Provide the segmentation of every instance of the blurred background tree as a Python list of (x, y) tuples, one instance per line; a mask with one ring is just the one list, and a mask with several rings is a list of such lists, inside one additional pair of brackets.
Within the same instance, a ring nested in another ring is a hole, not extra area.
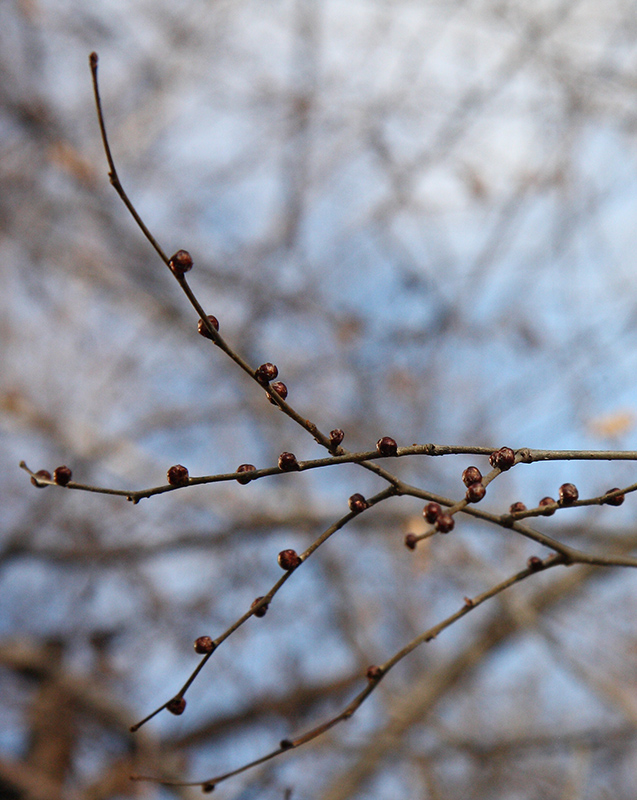
[[(136, 489), (163, 482), (167, 466), (183, 462), (194, 475), (233, 471), (242, 461), (268, 467), (284, 449), (308, 459), (321, 451), (197, 332), (193, 313), (109, 186), (92, 101), (87, 55), (98, 50), (107, 122), (120, 175), (143, 217), (169, 253), (186, 246), (196, 259), (191, 283), (227, 339), (252, 363), (276, 362), (294, 407), (326, 429), (343, 427), (349, 449), (369, 449), (381, 434), (409, 442), (544, 447), (637, 447), (635, 221), (637, 217), (637, 8), (627, 0), (484, 1), (342, 0), (131, 1), (9, 0), (0, 5), (0, 181), (2, 537), (0, 556), (0, 796), (28, 800), (195, 797), (200, 791), (129, 783), (131, 771), (201, 778), (239, 765), (340, 708), (373, 664), (525, 562), (536, 550), (515, 536), (461, 519), (453, 535), (408, 552), (403, 534), (422, 529), (421, 504), (408, 497), (387, 502), (330, 540), (276, 598), (264, 619), (252, 619), (217, 652), (191, 691), (184, 717), (160, 716), (133, 737), (126, 728), (173, 693), (196, 663), (192, 640), (224, 629), (280, 576), (275, 554), (286, 546), (301, 549), (345, 510), (350, 493), (378, 491), (379, 481), (353, 465), (265, 480), (244, 487), (224, 483), (156, 497), (134, 506), (115, 498), (33, 488), (16, 466), (22, 457), (37, 469), (68, 463), (78, 481)], [(631, 571), (576, 568), (543, 574), (478, 610), (394, 670), (353, 720), (314, 743), (218, 787), (219, 798), (352, 798), (630, 798), (634, 797), (637, 706), (635, 578)], [(631, 463), (520, 466), (495, 483), (483, 505), (501, 513), (516, 499), (531, 505), (569, 479), (587, 496), (636, 480)], [(637, 542), (629, 499), (622, 509), (576, 509), (537, 525), (579, 546), (627, 554)], [(462, 497), (461, 471), (471, 459), (401, 459), (397, 473), (433, 491)]]

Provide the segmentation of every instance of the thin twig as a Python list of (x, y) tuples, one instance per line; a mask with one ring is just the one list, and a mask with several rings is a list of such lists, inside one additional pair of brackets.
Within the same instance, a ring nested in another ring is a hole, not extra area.
[(319, 737), (341, 722), (352, 717), (376, 688), (389, 671), (420, 645), (433, 640), (443, 631), (483, 603), (539, 571), (564, 564), (564, 560), (558, 555), (551, 555), (538, 565), (524, 569), (515, 573), (474, 598), (467, 598), (459, 609), (436, 625), (419, 635), (397, 652), (382, 665), (370, 667), (367, 674), (367, 684), (339, 713), (317, 726), (294, 738), (282, 740), (277, 748), (257, 759), (243, 765), (236, 769), (199, 781), (173, 781), (143, 775), (131, 776), (134, 781), (149, 781), (170, 786), (200, 786), (205, 790), (211, 791), (217, 784), (268, 761), (284, 753), (297, 748)]

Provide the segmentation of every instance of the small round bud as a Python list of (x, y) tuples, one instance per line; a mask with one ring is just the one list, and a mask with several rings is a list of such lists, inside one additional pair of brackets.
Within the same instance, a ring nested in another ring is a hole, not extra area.
[(196, 639), (194, 643), (194, 648), (197, 654), (207, 654), (213, 652), (215, 646), (213, 641), (210, 636), (201, 636)]
[[(613, 506), (618, 506), (622, 505), (625, 499), (625, 495), (623, 493), (603, 500), (604, 503)], [(606, 495), (608, 494), (619, 491), (618, 486), (607, 491)]]
[(440, 514), (436, 520), (435, 525), (437, 531), (444, 534), (448, 533), (454, 528), (455, 524), (454, 518), (450, 514), (444, 513)]
[(255, 377), (257, 381), (263, 385), (267, 384), (278, 376), (278, 369), (273, 363), (266, 362), (258, 367), (255, 372)]
[(481, 472), (478, 468), (474, 466), (470, 466), (465, 469), (462, 474), (462, 480), (464, 484), (468, 487), (472, 484), (481, 482), (482, 478)]
[(292, 549), (287, 549), (280, 552), (277, 559), (279, 565), (283, 570), (288, 571), (292, 570), (299, 566), (302, 562), (300, 556)]
[[(287, 387), (284, 383), (279, 381), (276, 381), (270, 384), (270, 388), (274, 390), (279, 396), (282, 400), (286, 400), (288, 395), (288, 391)], [(273, 398), (269, 392), (265, 392), (268, 399), (272, 404), (277, 405), (276, 401)]]
[(70, 468), (64, 465), (58, 467), (54, 470), (53, 477), (56, 483), (61, 486), (67, 486), (72, 478), (72, 472)]
[[(211, 340), (214, 340), (203, 320), (199, 319), (197, 327), (198, 333), (202, 336)], [(217, 331), (219, 330), (219, 323), (216, 317), (208, 314), (207, 319), (211, 326)]]
[(579, 497), (579, 493), (575, 485), (571, 483), (565, 483), (560, 486), (559, 491), (559, 504), (563, 506), (567, 506), (577, 501)]
[(465, 498), (470, 503), (476, 503), (483, 499), (486, 493), (486, 490), (484, 486), (481, 482), (477, 482), (469, 485), (467, 488)]
[(344, 438), (344, 431), (340, 429), (335, 429), (330, 432), (330, 446), (333, 448), (339, 447)]
[[(256, 471), (256, 467), (251, 464), (242, 464), (237, 467), (236, 472), (239, 473), (248, 473)], [(249, 475), (245, 475), (244, 477), (238, 477), (236, 481), (243, 485), (244, 485), (250, 482), (251, 479)]]
[(294, 746), (293, 742), (288, 739), (282, 739), (279, 745), (282, 750), (287, 750), (293, 748)]
[(546, 516), (549, 516), (555, 514), (555, 508), (551, 508), (551, 506), (556, 505), (556, 501), (552, 497), (547, 496), (540, 500), (538, 506), (541, 507), (546, 507), (546, 510), (542, 513)]
[(407, 548), (411, 550), (415, 550), (416, 548), (418, 539), (416, 534), (412, 533), (407, 533), (405, 536), (404, 543)]
[(533, 571), (537, 571), (541, 570), (544, 566), (542, 559), (537, 556), (530, 556), (527, 561), (527, 568)]
[(503, 447), (496, 451), (495, 451), (490, 455), (489, 460), (492, 467), (500, 469), (501, 471), (505, 471), (512, 467), (515, 461), (515, 453), (510, 447)]
[(294, 471), (300, 469), (300, 468), (295, 455), (289, 452), (284, 452), (280, 454), (278, 461), (278, 466), (280, 470), (287, 471)]
[(51, 475), (49, 471), (43, 469), (37, 471), (31, 478), (31, 483), (38, 488), (45, 488), (48, 484), (39, 482), (37, 478), (50, 481), (51, 479)]
[(169, 266), (171, 270), (176, 276), (181, 277), (193, 267), (193, 259), (188, 251), (181, 249), (176, 252), (169, 260)]
[(426, 521), (431, 524), (435, 523), (438, 517), (442, 513), (442, 509), (439, 504), (434, 502), (430, 502), (424, 507), (423, 511), (423, 515)]
[(520, 513), (526, 511), (527, 509), (526, 505), (522, 501), (517, 501), (512, 504), (509, 509), (509, 513), (512, 514)]
[(174, 697), (167, 703), (166, 708), (169, 712), (175, 715), (182, 715), (186, 707), (186, 700), (182, 697)]
[(397, 453), (397, 445), (396, 441), (392, 437), (384, 436), (378, 440), (376, 444), (376, 448), (379, 454), (385, 456), (395, 456)]
[(355, 513), (359, 513), (365, 510), (370, 506), (363, 495), (359, 493), (355, 493), (349, 498), (348, 503), (350, 510)]
[[(264, 617), (268, 609), (268, 604), (265, 604), (259, 608), (254, 612), (254, 616), (260, 618)], [(251, 608), (253, 608), (263, 599), (263, 595), (255, 599), (251, 604)]]
[(202, 785), (202, 792), (205, 793), (212, 793), (215, 789), (215, 784), (211, 783), (206, 783)]
[(169, 468), (167, 472), (167, 481), (172, 486), (184, 486), (188, 484), (189, 480), (189, 474), (188, 470), (185, 466), (178, 464)]
[(366, 678), (371, 681), (375, 681), (379, 679), (383, 675), (382, 669), (376, 665), (372, 665), (367, 668), (366, 673)]

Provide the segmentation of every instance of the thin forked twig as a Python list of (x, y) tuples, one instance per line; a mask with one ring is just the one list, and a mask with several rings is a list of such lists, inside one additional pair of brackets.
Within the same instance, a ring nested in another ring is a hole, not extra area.
[(321, 736), (341, 722), (352, 717), (391, 669), (421, 644), (432, 641), (444, 630), (469, 613), (478, 606), (539, 571), (548, 569), (565, 563), (561, 555), (551, 555), (542, 561), (515, 573), (474, 598), (466, 598), (461, 608), (408, 643), (383, 664), (369, 667), (367, 671), (367, 685), (337, 714), (319, 725), (292, 739), (283, 739), (277, 748), (259, 758), (230, 771), (199, 781), (172, 781), (150, 776), (136, 775), (131, 778), (137, 781), (150, 781), (170, 786), (199, 786), (205, 791), (212, 791), (217, 784), (262, 764), (284, 753), (297, 748)]

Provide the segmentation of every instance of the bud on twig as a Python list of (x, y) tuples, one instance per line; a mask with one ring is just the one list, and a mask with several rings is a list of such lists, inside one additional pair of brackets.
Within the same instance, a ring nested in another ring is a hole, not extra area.
[(54, 471), (53, 477), (56, 483), (61, 486), (67, 486), (72, 478), (72, 472), (70, 468), (64, 465), (57, 467)]
[(481, 471), (477, 467), (473, 466), (469, 466), (464, 470), (462, 474), (462, 478), (463, 482), (467, 487), (474, 483), (482, 482), (482, 477)]
[[(256, 467), (251, 464), (242, 464), (237, 467), (236, 472), (238, 473), (248, 473), (256, 471)], [(250, 482), (251, 478), (248, 474), (246, 474), (245, 477), (238, 477), (236, 481), (243, 485), (244, 485)]]
[(484, 486), (481, 482), (475, 482), (468, 485), (465, 496), (467, 501), (470, 503), (476, 503), (483, 499), (486, 493), (486, 490)]
[(169, 260), (169, 266), (174, 275), (178, 277), (181, 277), (193, 267), (193, 259), (188, 251), (181, 249), (176, 252)]
[(39, 483), (38, 478), (49, 481), (51, 480), (51, 474), (46, 470), (42, 469), (37, 471), (31, 478), (31, 483), (38, 488), (45, 488), (50, 484), (44, 483)]
[(417, 545), (418, 540), (417, 535), (412, 532), (405, 535), (404, 543), (407, 548), (411, 550), (415, 550)]
[(210, 636), (201, 636), (196, 639), (194, 643), (194, 647), (195, 651), (199, 654), (208, 654), (212, 652), (215, 648), (214, 643)]
[[(618, 506), (622, 505), (625, 499), (625, 495), (623, 493), (603, 500), (602, 502), (609, 505), (614, 506)], [(608, 494), (619, 491), (619, 487), (615, 487), (607, 491), (606, 494)]]
[(288, 571), (292, 570), (299, 566), (302, 562), (300, 556), (292, 549), (287, 549), (280, 552), (277, 559), (279, 565), (283, 570)]
[(379, 454), (385, 456), (395, 456), (397, 453), (397, 444), (395, 440), (390, 437), (386, 436), (381, 438), (377, 441), (376, 448)]
[(187, 468), (182, 465), (178, 464), (169, 468), (167, 472), (167, 481), (172, 486), (184, 486), (188, 484), (189, 480), (189, 473)]
[(258, 367), (255, 372), (255, 377), (259, 383), (263, 385), (267, 384), (278, 376), (278, 369), (274, 364), (267, 362)]
[(431, 524), (435, 523), (438, 517), (442, 513), (442, 509), (439, 504), (434, 502), (430, 502), (424, 507), (423, 511), (423, 515), (426, 521)]
[(515, 453), (510, 447), (503, 447), (496, 451), (495, 451), (490, 455), (489, 460), (492, 467), (500, 469), (501, 471), (505, 471), (512, 467), (515, 461)]
[(363, 495), (359, 493), (356, 493), (349, 497), (348, 503), (350, 510), (355, 513), (359, 513), (365, 510), (370, 506)]
[[(260, 618), (264, 617), (268, 609), (268, 604), (265, 604), (259, 608), (254, 612), (254, 616)], [(258, 603), (264, 599), (263, 596), (259, 596), (251, 603), (251, 608), (254, 608)]]
[[(199, 319), (197, 327), (198, 333), (202, 336), (211, 340), (213, 339), (210, 333), (203, 320)], [(208, 314), (207, 319), (211, 326), (217, 331), (219, 330), (219, 323), (216, 317)]]
[(454, 528), (455, 524), (455, 520), (451, 515), (447, 513), (443, 513), (436, 518), (435, 526), (436, 530), (440, 533), (448, 533)]
[[(288, 391), (287, 387), (284, 383), (279, 381), (276, 381), (270, 384), (270, 388), (274, 390), (281, 398), (282, 400), (286, 400), (288, 395)], [(276, 401), (273, 398), (269, 392), (266, 392), (266, 396), (272, 404), (277, 405)]]
[(567, 506), (577, 501), (579, 497), (579, 493), (575, 485), (571, 483), (563, 483), (559, 489), (559, 504), (563, 506)]
[(279, 455), (278, 464), (280, 470), (287, 471), (294, 471), (300, 469), (300, 468), (295, 455), (289, 452), (284, 452)]
[(182, 715), (186, 707), (186, 700), (182, 697), (174, 697), (167, 703), (166, 708), (169, 712), (175, 715)]
[(556, 505), (556, 501), (552, 497), (547, 496), (540, 500), (538, 506), (545, 508), (542, 515), (549, 516), (555, 514), (555, 508), (551, 508), (551, 506)]

